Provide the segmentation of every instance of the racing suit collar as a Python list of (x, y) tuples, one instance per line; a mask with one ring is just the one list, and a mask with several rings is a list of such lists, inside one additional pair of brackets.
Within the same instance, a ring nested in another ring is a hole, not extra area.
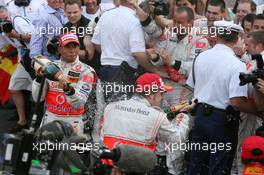
[(134, 95), (131, 99), (136, 101), (138, 103), (142, 103), (146, 105), (147, 107), (151, 107), (158, 110), (163, 111), (161, 107), (159, 106), (152, 106), (147, 99), (143, 97), (138, 95)]
[(79, 56), (77, 56), (76, 60), (74, 62), (70, 63), (60, 60), (61, 64), (61, 67), (66, 68), (71, 67), (75, 65), (80, 62), (79, 60)]
[(146, 98), (143, 97), (138, 95), (135, 95), (131, 98), (134, 100), (138, 101), (139, 103), (143, 103), (147, 105), (149, 108), (151, 105)]

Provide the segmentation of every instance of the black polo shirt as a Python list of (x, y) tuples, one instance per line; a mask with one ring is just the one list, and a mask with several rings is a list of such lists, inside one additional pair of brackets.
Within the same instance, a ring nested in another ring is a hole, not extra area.
[[(88, 28), (88, 31), (86, 28), (90, 22), (91, 21), (82, 15), (80, 20), (79, 21), (77, 25), (76, 33), (80, 42), (80, 49), (82, 50), (86, 49), (85, 48), (83, 41), (84, 36), (85, 36), (88, 34), (84, 32), (90, 32)], [(93, 59), (91, 60), (93, 61), (88, 61), (88, 59), (80, 59), (82, 62), (91, 66), (97, 71), (98, 71), (101, 64), (100, 61), (100, 54), (95, 51), (95, 54)], [(68, 22), (63, 27), (62, 33), (66, 33), (67, 31), (71, 31), (73, 30), (72, 27), (73, 26), (72, 23)], [(69, 30), (65, 30), (64, 28), (66, 28)]]

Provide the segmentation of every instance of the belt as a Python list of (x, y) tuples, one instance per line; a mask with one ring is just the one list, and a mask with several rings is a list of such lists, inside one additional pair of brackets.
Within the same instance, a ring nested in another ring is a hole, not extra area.
[(215, 107), (206, 103), (199, 103), (198, 102), (197, 107), (202, 106), (205, 110), (214, 111), (225, 113), (228, 112), (226, 110), (218, 108)]
[(125, 61), (124, 61), (119, 65), (102, 65), (102, 67), (108, 68), (112, 67), (113, 68), (122, 68), (127, 71), (137, 72), (136, 71), (138, 70), (132, 67)]
[(117, 68), (121, 66), (119, 65), (103, 65), (100, 67), (106, 67), (107, 68), (112, 67), (116, 67)]

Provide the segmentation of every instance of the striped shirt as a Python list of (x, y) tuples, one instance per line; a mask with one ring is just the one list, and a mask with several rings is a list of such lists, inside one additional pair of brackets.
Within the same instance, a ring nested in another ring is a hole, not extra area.
[(64, 11), (62, 9), (58, 9), (56, 10), (47, 5), (41, 9), (39, 18), (36, 24), (36, 30), (33, 32), (30, 43), (30, 57), (33, 57), (37, 55), (41, 54), (48, 57), (53, 60), (58, 59), (55, 55), (52, 55), (47, 52), (47, 48), (46, 47), (48, 40), (54, 36), (59, 35), (60, 31), (62, 27), (65, 23), (66, 19), (64, 15)]

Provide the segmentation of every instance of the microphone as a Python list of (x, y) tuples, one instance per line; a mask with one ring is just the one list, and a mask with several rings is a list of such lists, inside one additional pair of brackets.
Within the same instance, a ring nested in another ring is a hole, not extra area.
[(133, 146), (123, 144), (119, 144), (113, 151), (115, 152), (119, 152), (120, 156), (118, 160), (115, 163), (120, 169), (126, 171), (124, 172), (143, 173), (148, 172), (152, 170), (155, 166), (157, 161), (157, 158), (155, 152), (149, 149), (141, 147)]
[[(128, 145), (120, 144), (114, 150), (110, 150), (105, 147), (87, 148), (74, 145), (70, 148), (73, 148), (77, 151), (69, 150), (64, 150), (60, 152), (56, 162), (57, 166), (69, 172), (72, 172), (71, 168), (73, 167), (82, 171), (93, 170), (91, 169), (95, 168), (92, 162), (96, 162), (95, 159), (99, 160), (100, 159), (108, 159), (113, 160), (114, 164), (123, 171), (127, 173), (145, 173), (151, 171), (155, 166), (157, 162), (157, 158), (155, 152), (151, 150), (146, 148)], [(68, 139), (67, 143), (83, 143), (88, 141), (81, 136), (75, 136)], [(77, 150), (81, 150), (89, 154), (90, 158), (90, 168), (86, 167), (88, 166), (85, 162), (81, 157)]]

